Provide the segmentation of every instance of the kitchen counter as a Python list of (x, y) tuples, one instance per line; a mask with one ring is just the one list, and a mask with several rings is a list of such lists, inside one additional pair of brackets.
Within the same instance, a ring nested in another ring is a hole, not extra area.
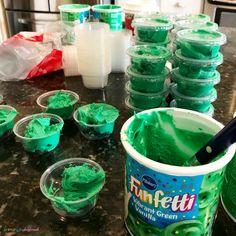
[[(103, 90), (91, 90), (84, 88), (80, 77), (64, 78), (63, 70), (28, 81), (16, 82), (0, 82), (0, 92), (4, 97), (6, 103), (16, 108), (18, 112), (17, 120), (27, 115), (41, 112), (35, 101), (39, 95), (47, 91), (57, 89), (67, 89), (77, 92), (80, 96), (80, 105), (95, 102), (105, 102), (113, 105), (119, 109), (120, 115), (117, 121), (114, 134), (107, 140), (95, 141), (88, 141), (81, 134), (73, 122), (67, 122), (61, 138), (60, 144), (54, 151), (43, 155), (26, 153), (18, 140), (11, 136), (5, 140), (0, 140), (0, 235), (26, 235), (28, 230), (28, 235), (53, 236), (76, 235), (87, 236), (94, 235), (98, 236), (113, 235), (119, 236), (128, 235), (123, 222), (124, 210), (124, 157), (125, 153), (120, 141), (119, 133), (123, 123), (132, 115), (125, 105), (126, 94), (124, 88), (126, 78), (124, 74), (110, 74), (108, 87)], [(39, 180), (41, 175), (48, 166), (60, 160), (73, 157), (80, 157), (92, 159), (99, 163), (106, 172), (106, 183), (100, 194), (97, 206), (87, 219), (61, 222), (52, 208), (49, 201), (40, 193)], [(231, 119), (236, 108), (236, 29), (229, 29), (223, 28), (220, 30), (228, 35), (228, 44), (223, 47), (222, 51), (224, 55), (224, 64), (219, 67), (222, 79), (217, 87), (218, 99), (214, 104), (215, 108), (215, 118), (224, 124)], [(220, 206), (214, 228), (213, 236), (236, 236), (236, 226)]]

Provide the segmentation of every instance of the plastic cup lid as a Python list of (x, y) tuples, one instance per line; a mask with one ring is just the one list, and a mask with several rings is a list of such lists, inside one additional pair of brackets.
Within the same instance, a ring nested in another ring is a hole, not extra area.
[(109, 13), (116, 12), (120, 12), (122, 11), (122, 7), (117, 5), (107, 4), (100, 4), (92, 6), (92, 10), (94, 11), (103, 12), (111, 12)]
[(194, 59), (186, 57), (184, 57), (181, 53), (181, 49), (177, 49), (179, 50), (176, 50), (174, 56), (173, 54), (173, 59), (179, 62), (186, 63), (184, 64), (190, 65), (194, 65), (204, 67), (213, 66), (217, 66), (223, 63), (223, 55), (220, 53), (218, 53), (218, 56), (214, 58), (210, 59), (203, 60), (201, 59)]
[(124, 6), (124, 12), (129, 13), (146, 12), (155, 12), (159, 11), (159, 8), (155, 0), (145, 0), (147, 1), (141, 0), (126, 0)]
[(150, 80), (154, 79), (155, 80), (159, 78), (167, 78), (169, 76), (170, 70), (166, 67), (163, 69), (165, 70), (161, 71), (163, 72), (157, 75), (145, 75), (139, 74), (133, 71), (132, 72), (132, 67), (131, 65), (127, 67), (127, 71), (126, 71), (128, 76), (136, 77), (140, 77), (141, 78)]
[(171, 75), (174, 82), (182, 81), (184, 82), (188, 82), (190, 83), (200, 85), (198, 86), (209, 84), (209, 85), (211, 84), (215, 85), (219, 83), (220, 81), (220, 73), (217, 71), (215, 71), (213, 76), (211, 78), (205, 79), (195, 79), (189, 78), (184, 76), (179, 73), (179, 68), (176, 68), (171, 71)]
[(209, 95), (202, 97), (193, 97), (184, 95), (178, 92), (177, 87), (178, 85), (176, 83), (172, 83), (170, 86), (170, 91), (172, 95), (176, 98), (179, 98), (187, 100), (201, 103), (202, 102), (208, 101), (210, 102), (214, 102), (217, 98), (217, 92), (215, 88), (214, 87), (212, 91)]
[(172, 28), (173, 26), (172, 22), (167, 19), (164, 19), (160, 17), (155, 17), (157, 18), (138, 18), (133, 20), (132, 25), (134, 27), (141, 27), (150, 28), (154, 28), (158, 30), (168, 30)]
[(203, 45), (224, 45), (222, 44), (226, 43), (226, 36), (222, 33), (217, 31), (204, 29), (184, 29), (186, 30), (181, 30), (177, 32), (176, 38), (177, 42), (185, 41), (186, 42), (190, 42)]
[(164, 14), (157, 12), (138, 12), (140, 13), (136, 13), (134, 16), (134, 19), (143, 18), (149, 18), (153, 19), (158, 18), (163, 19), (170, 20), (170, 16), (166, 14)]
[(170, 43), (170, 41), (171, 41), (169, 36), (167, 36), (165, 40), (162, 42), (155, 43), (149, 42), (145, 42), (138, 40), (135, 36), (133, 39), (134, 44), (140, 45), (144, 45), (145, 43), (145, 45), (160, 46), (164, 46)]
[(90, 5), (86, 4), (66, 4), (58, 6), (58, 8), (60, 11), (69, 12), (80, 12), (90, 10), (91, 6), (90, 8)]
[(136, 45), (128, 48), (127, 53), (130, 57), (140, 58), (141, 59), (158, 60), (166, 60), (170, 58), (171, 54), (170, 50), (164, 47), (160, 46), (142, 45)]
[(209, 15), (201, 14), (179, 14), (181, 15), (176, 15), (175, 17), (175, 21), (190, 19), (194, 19), (202, 21), (210, 21), (210, 17)]
[(186, 20), (182, 20), (175, 22), (175, 24), (174, 25), (177, 30), (188, 29), (204, 29), (217, 30), (218, 28), (218, 24), (214, 22), (210, 21), (206, 21), (206, 22), (195, 19), (190, 19)]

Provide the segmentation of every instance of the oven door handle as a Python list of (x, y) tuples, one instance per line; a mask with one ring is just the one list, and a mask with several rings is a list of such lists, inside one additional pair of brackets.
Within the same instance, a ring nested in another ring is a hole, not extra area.
[(19, 18), (17, 19), (18, 23), (23, 24), (27, 24), (31, 23), (32, 24), (37, 24), (35, 23), (39, 24), (42, 23), (40, 24), (44, 24), (50, 21), (48, 20), (35, 20), (28, 18)]

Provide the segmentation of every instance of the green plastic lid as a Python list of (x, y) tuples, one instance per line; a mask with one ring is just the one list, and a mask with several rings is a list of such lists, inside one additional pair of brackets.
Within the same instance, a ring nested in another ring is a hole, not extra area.
[(177, 83), (181, 81), (186, 82), (184, 81), (194, 84), (196, 84), (196, 86), (203, 86), (207, 84), (209, 85), (210, 84), (216, 85), (217, 84), (220, 82), (220, 73), (217, 71), (215, 71), (213, 76), (211, 78), (205, 79), (192, 79), (184, 76), (179, 73), (179, 68), (176, 68), (171, 71), (171, 74), (173, 81)]
[(156, 30), (168, 30), (172, 28), (173, 26), (172, 22), (170, 20), (157, 16), (158, 17), (146, 18), (142, 18), (134, 19), (132, 22), (132, 26), (135, 28), (141, 27), (148, 28), (152, 28)]
[(66, 4), (58, 6), (58, 8), (60, 11), (67, 12), (80, 12), (90, 10), (91, 6), (90, 8), (90, 5), (86, 4)]
[(223, 63), (223, 55), (220, 53), (218, 53), (218, 56), (214, 58), (210, 59), (203, 60), (201, 59), (194, 59), (186, 57), (184, 57), (181, 53), (181, 49), (177, 49), (179, 50), (176, 50), (174, 56), (173, 54), (173, 59), (177, 61), (178, 62), (184, 63), (188, 65), (194, 65), (203, 67), (216, 66), (217, 66)]
[(175, 17), (175, 21), (184, 20), (190, 19), (193, 20), (208, 21), (210, 21), (210, 16), (205, 14), (184, 14), (182, 15), (178, 15)]
[(214, 30), (218, 30), (218, 24), (211, 21), (202, 21), (195, 19), (189, 19), (187, 20), (182, 20), (175, 22), (174, 26), (175, 26), (176, 31), (182, 30), (185, 29), (205, 29)]
[(155, 43), (149, 42), (145, 42), (138, 40), (135, 36), (133, 39), (134, 44), (139, 45), (144, 45), (159, 46), (164, 46), (170, 43), (170, 41), (171, 41), (169, 36), (167, 36), (165, 40), (162, 42)]
[(178, 92), (177, 86), (179, 86), (175, 83), (172, 83), (170, 86), (170, 91), (172, 95), (176, 98), (184, 99), (187, 100), (202, 103), (200, 102), (204, 102), (208, 101), (212, 103), (213, 102), (217, 99), (217, 92), (215, 88), (214, 87), (212, 91), (209, 95), (202, 97), (194, 97), (183, 95), (182, 93)]
[(159, 78), (167, 78), (169, 76), (170, 72), (170, 71), (166, 66), (164, 69), (161, 74), (156, 75), (152, 76), (154, 75), (145, 75), (139, 74), (133, 71), (132, 72), (132, 67), (131, 65), (127, 67), (127, 71), (126, 71), (128, 76), (137, 77), (141, 77), (139, 78), (150, 80), (154, 79), (155, 80)]
[(170, 58), (171, 56), (171, 52), (170, 50), (166, 48), (161, 46), (143, 45), (136, 45), (128, 48), (127, 53), (130, 57), (138, 58), (142, 59), (143, 58), (151, 60), (166, 60)]
[(107, 4), (100, 4), (92, 6), (92, 10), (94, 11), (101, 12), (110, 12), (108, 13), (117, 12), (122, 12), (122, 7), (117, 5)]
[(181, 30), (177, 32), (176, 39), (177, 42), (187, 42), (199, 44), (204, 45), (224, 45), (222, 44), (226, 43), (226, 36), (222, 33), (217, 31), (204, 29), (184, 29), (186, 30)]
[(138, 14), (137, 12), (134, 16), (134, 19), (143, 18), (149, 18), (154, 19), (152, 18), (156, 19), (157, 18), (161, 19), (170, 20), (170, 16), (164, 14), (153, 12), (140, 12)]

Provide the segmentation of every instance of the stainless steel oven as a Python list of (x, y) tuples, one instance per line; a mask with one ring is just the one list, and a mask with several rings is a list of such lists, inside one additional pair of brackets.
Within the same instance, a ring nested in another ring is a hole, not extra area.
[(219, 24), (219, 26), (228, 27), (236, 27), (236, 0), (205, 0), (203, 12), (211, 16), (212, 20)]
[[(13, 35), (21, 31), (43, 31), (45, 24), (51, 23), (51, 22), (59, 20), (59, 13), (58, 6), (63, 4), (72, 3), (77, 3), (93, 5), (103, 3), (103, 0), (4, 0), (4, 5), (6, 12), (10, 35)], [(104, 0), (104, 3), (109, 3), (109, 0)]]

